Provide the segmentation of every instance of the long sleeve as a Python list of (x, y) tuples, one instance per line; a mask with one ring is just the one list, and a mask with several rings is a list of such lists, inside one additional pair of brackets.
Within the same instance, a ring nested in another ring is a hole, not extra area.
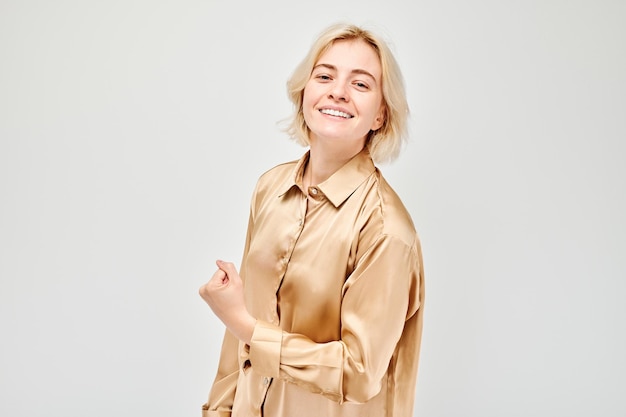
[(233, 404), (239, 370), (238, 359), (238, 349), (239, 341), (226, 329), (223, 339), (218, 370), (208, 398), (208, 402), (203, 405), (202, 410), (202, 417), (230, 417)]
[[(202, 407), (202, 417), (229, 417), (231, 416), (240, 368), (239, 361), (239, 357), (240, 341), (226, 329), (223, 339), (217, 374), (209, 394), (208, 401)], [(250, 214), (248, 222), (248, 228), (244, 247), (242, 264), (245, 264), (246, 257), (249, 250), (251, 231), (253, 223), (252, 213)]]
[[(250, 349), (250, 361), (254, 369), (262, 375), (283, 379), (341, 403), (345, 401), (361, 403), (367, 401), (380, 391), (382, 379), (387, 371), (406, 324), (417, 322), (410, 319), (415, 315), (420, 305), (421, 258), (418, 241), (409, 246), (398, 238), (383, 235), (364, 254), (355, 269), (344, 284), (341, 312), (341, 340), (318, 344), (305, 336), (284, 331), (279, 326), (260, 321), (256, 326)], [(417, 368), (417, 361), (407, 361), (408, 365)]]
[[(231, 417), (289, 416), (310, 417), (361, 417), (367, 415), (386, 417), (410, 417), (412, 412), (422, 327), (424, 287), (420, 242), (410, 216), (400, 200), (374, 166), (368, 153), (364, 150), (324, 182), (310, 188), (308, 194), (303, 188), (301, 177), (309, 155), (297, 161), (277, 166), (261, 176), (252, 197), (246, 246), (240, 269), (248, 311), (257, 320), (250, 345), (239, 344), (239, 367)], [(218, 400), (211, 399), (207, 407), (217, 412)]]

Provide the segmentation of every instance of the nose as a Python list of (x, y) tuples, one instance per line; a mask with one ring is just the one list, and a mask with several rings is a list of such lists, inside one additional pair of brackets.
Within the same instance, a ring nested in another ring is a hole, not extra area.
[(336, 101), (348, 102), (349, 100), (348, 90), (343, 82), (334, 82), (331, 87), (328, 94), (328, 97)]

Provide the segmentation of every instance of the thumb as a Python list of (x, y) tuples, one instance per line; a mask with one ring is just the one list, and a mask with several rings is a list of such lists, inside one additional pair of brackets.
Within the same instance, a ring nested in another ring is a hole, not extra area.
[(219, 269), (223, 270), (226, 274), (230, 280), (240, 280), (238, 272), (235, 266), (232, 262), (228, 262), (220, 260), (217, 260), (216, 263)]

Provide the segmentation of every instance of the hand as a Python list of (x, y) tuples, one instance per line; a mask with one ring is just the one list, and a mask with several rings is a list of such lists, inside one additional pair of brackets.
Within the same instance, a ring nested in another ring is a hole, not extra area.
[(199, 289), (199, 294), (209, 306), (215, 314), (226, 326), (230, 332), (245, 343), (250, 344), (256, 320), (250, 315), (245, 305), (243, 286), (242, 281), (233, 263), (218, 260), (216, 263), (218, 268), (210, 280)]

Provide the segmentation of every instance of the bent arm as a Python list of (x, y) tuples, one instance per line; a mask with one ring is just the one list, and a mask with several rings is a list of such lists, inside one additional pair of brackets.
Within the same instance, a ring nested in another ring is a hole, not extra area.
[[(209, 394), (208, 400), (202, 407), (202, 417), (230, 417), (232, 411), (239, 373), (239, 347), (240, 341), (226, 328), (223, 340), (217, 374)], [(251, 231), (253, 224), (252, 209), (250, 213), (247, 232), (243, 254), (244, 261), (249, 250)]]
[(418, 244), (410, 246), (397, 239), (383, 236), (373, 245), (362, 258), (344, 285), (341, 312), (341, 340), (324, 343), (317, 343), (303, 335), (285, 332), (278, 326), (260, 321), (256, 324), (251, 342), (249, 358), (253, 368), (262, 375), (283, 379), (338, 402), (366, 402), (380, 391), (382, 381), (406, 325), (419, 308), (420, 268), (421, 257)]

